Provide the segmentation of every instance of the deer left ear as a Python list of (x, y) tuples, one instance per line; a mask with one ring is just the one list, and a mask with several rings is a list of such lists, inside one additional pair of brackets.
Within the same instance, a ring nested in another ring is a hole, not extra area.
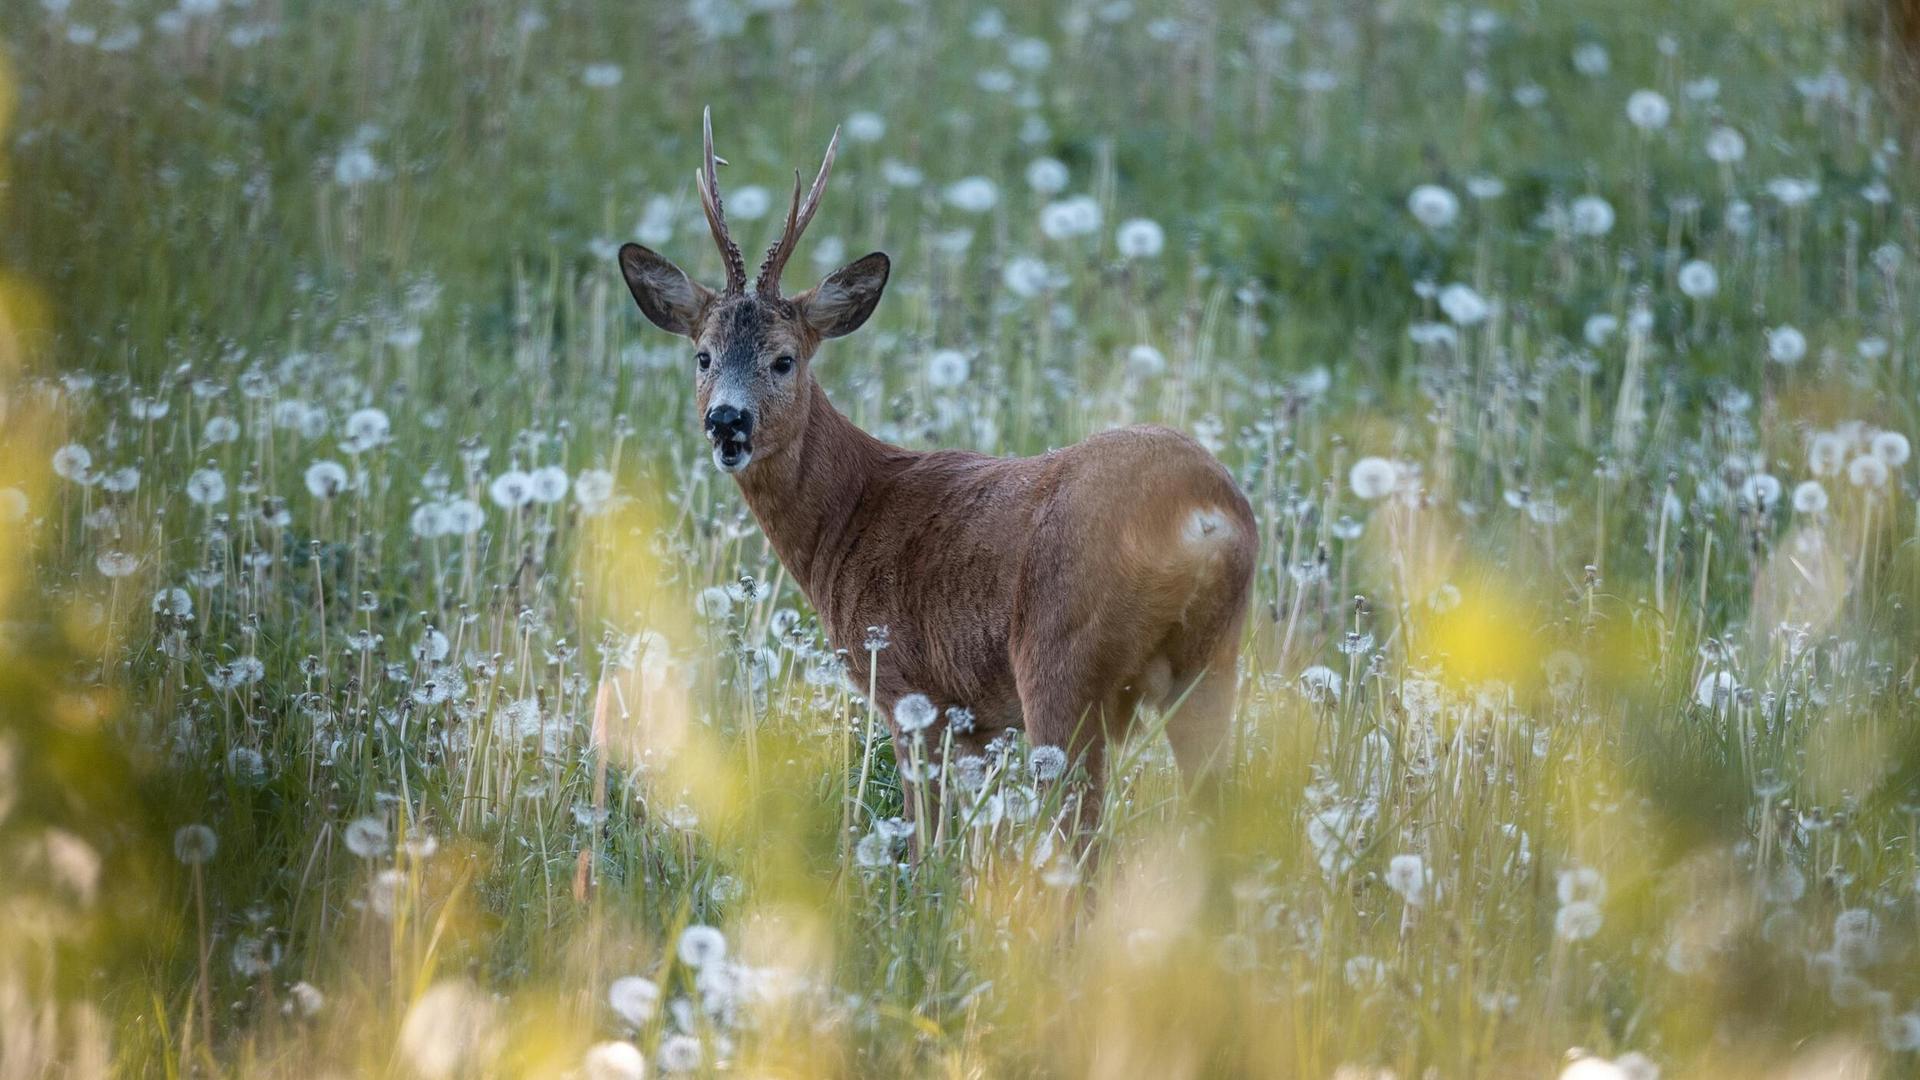
[(836, 338), (853, 332), (866, 322), (879, 302), (890, 274), (890, 261), (883, 252), (873, 252), (834, 272), (818, 285), (792, 298), (807, 324), (823, 338)]
[(702, 311), (713, 296), (710, 290), (691, 279), (673, 263), (650, 249), (636, 243), (627, 243), (619, 251), (619, 262), (624, 277), (636, 302), (647, 318), (662, 329), (671, 333), (693, 336)]

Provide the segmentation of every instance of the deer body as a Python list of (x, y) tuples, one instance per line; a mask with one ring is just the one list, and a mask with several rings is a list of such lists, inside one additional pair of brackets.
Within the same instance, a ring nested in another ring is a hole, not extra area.
[(1164, 709), (1189, 696), (1169, 727), (1184, 764), (1213, 752), (1219, 733), (1194, 731), (1185, 717), (1230, 706), (1238, 643), (1252, 575), (1256, 534), (1252, 511), (1223, 468), (1191, 439), (1165, 428), (1137, 427), (1108, 432), (1037, 458), (998, 458), (962, 451), (917, 452), (880, 443), (838, 413), (815, 382), (803, 437), (739, 476), (740, 490), (777, 554), (818, 612), (833, 644), (847, 650), (855, 684), (869, 686), (866, 628), (885, 625), (890, 638), (871, 680), (883, 710), (910, 692), (974, 712), (978, 728), (962, 747), (1008, 727), (1025, 726), (1034, 742), (1074, 748), (1097, 770), (1105, 737), (1140, 704)]
[[(1166, 727), (1183, 773), (1196, 784), (1217, 764), (1232, 710), (1240, 634), (1249, 602), (1258, 530), (1250, 507), (1224, 468), (1192, 439), (1166, 428), (1139, 426), (1101, 433), (1072, 446), (1032, 458), (999, 458), (959, 450), (915, 451), (885, 444), (836, 411), (809, 368), (820, 341), (857, 330), (877, 304), (889, 270), (885, 255), (867, 255), (791, 299), (778, 294), (778, 272), (815, 207), (832, 162), (833, 146), (805, 205), (796, 179), (794, 206), (751, 296), (721, 213), (709, 126), (700, 193), (729, 270), (727, 289), (700, 287), (664, 258), (636, 244), (621, 249), (622, 272), (647, 318), (696, 343), (698, 401), (717, 466), (732, 475), (778, 557), (818, 611), (833, 645), (846, 650), (856, 686), (872, 685), (884, 716), (908, 693), (973, 711), (976, 729), (955, 735), (956, 746), (972, 749), (999, 730), (1023, 725), (1034, 744), (1061, 746), (1101, 778), (1108, 741), (1121, 734), (1138, 706), (1173, 710)], [(873, 626), (886, 626), (890, 638), (871, 673), (863, 640)]]

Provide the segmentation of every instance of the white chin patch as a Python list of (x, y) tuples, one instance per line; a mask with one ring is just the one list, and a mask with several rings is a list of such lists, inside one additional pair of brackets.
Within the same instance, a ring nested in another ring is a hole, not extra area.
[(716, 467), (723, 473), (736, 474), (745, 469), (752, 459), (752, 451), (735, 447), (724, 448), (716, 446), (712, 450), (712, 459)]

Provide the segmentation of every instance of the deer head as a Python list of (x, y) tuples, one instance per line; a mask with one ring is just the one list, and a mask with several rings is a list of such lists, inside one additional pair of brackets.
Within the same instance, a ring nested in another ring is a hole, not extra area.
[(695, 281), (667, 258), (637, 243), (627, 243), (618, 252), (623, 275), (641, 311), (654, 325), (692, 340), (697, 409), (717, 467), (735, 475), (790, 443), (805, 426), (811, 394), (810, 362), (822, 341), (852, 333), (868, 319), (882, 295), (890, 269), (886, 254), (873, 252), (835, 271), (817, 285), (789, 297), (780, 293), (780, 274), (818, 208), (836, 152), (837, 128), (816, 178), (803, 200), (800, 173), (796, 170), (792, 202), (780, 237), (770, 246), (750, 292), (739, 247), (731, 239), (723, 213), (709, 108), (703, 119), (704, 160), (695, 177), (709, 227), (727, 272), (725, 287), (717, 291)]

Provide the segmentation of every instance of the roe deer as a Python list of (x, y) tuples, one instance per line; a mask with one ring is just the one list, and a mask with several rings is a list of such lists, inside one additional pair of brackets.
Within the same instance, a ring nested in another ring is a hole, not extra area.
[[(1002, 458), (958, 450), (915, 451), (886, 444), (861, 430), (834, 408), (809, 368), (822, 341), (855, 332), (873, 313), (888, 279), (889, 259), (875, 251), (790, 297), (780, 293), (780, 274), (818, 206), (833, 162), (838, 131), (804, 200), (798, 171), (784, 230), (765, 256), (752, 290), (724, 217), (708, 111), (697, 183), (709, 227), (727, 268), (724, 288), (708, 289), (655, 251), (629, 242), (618, 252), (623, 275), (641, 311), (656, 326), (692, 340), (697, 405), (717, 468), (733, 477), (773, 549), (814, 606), (833, 644), (848, 651), (853, 685), (869, 686), (866, 628), (885, 625), (891, 634), (873, 675), (878, 707), (892, 720), (895, 702), (909, 693), (926, 694), (938, 708), (965, 707), (976, 717), (972, 732), (955, 732), (955, 746), (974, 753), (996, 732), (1023, 724), (1034, 745), (1056, 745), (1084, 764), (1098, 793), (1109, 739), (1120, 736), (1138, 705), (1173, 709), (1166, 729), (1186, 785), (1206, 785), (1220, 765), (1236, 691), (1236, 662), (1256, 557), (1257, 526), (1249, 504), (1225, 468), (1193, 439), (1161, 426), (1128, 426), (1034, 458)], [(892, 737), (904, 762), (907, 750), (896, 724)]]

